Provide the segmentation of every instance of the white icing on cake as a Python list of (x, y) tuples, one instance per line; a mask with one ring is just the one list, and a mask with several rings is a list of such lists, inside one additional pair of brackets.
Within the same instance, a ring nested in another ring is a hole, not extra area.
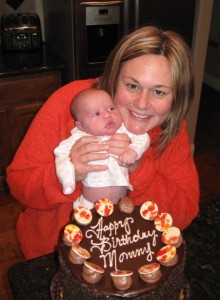
[[(116, 271), (120, 269), (119, 264), (129, 259), (133, 259), (140, 256), (144, 256), (144, 261), (151, 262), (155, 253), (154, 249), (157, 245), (157, 241), (158, 235), (155, 229), (153, 230), (141, 231), (138, 229), (131, 234), (131, 227), (134, 222), (134, 218), (129, 216), (122, 221), (117, 221), (111, 222), (107, 225), (103, 226), (103, 217), (100, 217), (95, 225), (91, 226), (88, 230), (85, 231), (85, 237), (90, 240), (91, 247), (87, 250), (92, 254), (96, 249), (96, 256), (98, 252), (98, 254), (100, 259), (103, 260), (103, 268), (113, 267)], [(120, 251), (122, 246), (136, 244), (137, 244), (137, 248), (132, 246), (133, 250), (129, 252)], [(140, 240), (146, 240), (145, 247), (138, 247)], [(120, 235), (118, 234), (120, 229)]]

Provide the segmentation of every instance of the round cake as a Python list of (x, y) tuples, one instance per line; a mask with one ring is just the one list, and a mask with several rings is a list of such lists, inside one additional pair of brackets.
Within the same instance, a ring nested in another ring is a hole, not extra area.
[(165, 212), (160, 212), (154, 202), (148, 201), (140, 207), (134, 207), (131, 201), (127, 198), (122, 198), (118, 205), (114, 205), (107, 199), (102, 199), (96, 203), (95, 208), (90, 211), (84, 208), (75, 211), (73, 221), (65, 227), (59, 249), (59, 255), (60, 267), (51, 284), (51, 293), (52, 299), (63, 299), (68, 300), (77, 299), (119, 299), (123, 298), (159, 300), (164, 299), (181, 299), (182, 290), (184, 283), (185, 247), (179, 229), (172, 224), (172, 217)]

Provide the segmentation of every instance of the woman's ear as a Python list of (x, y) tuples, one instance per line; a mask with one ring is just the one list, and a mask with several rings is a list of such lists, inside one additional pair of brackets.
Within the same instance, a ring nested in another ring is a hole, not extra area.
[(84, 131), (82, 123), (79, 121), (75, 121), (75, 125), (79, 130)]

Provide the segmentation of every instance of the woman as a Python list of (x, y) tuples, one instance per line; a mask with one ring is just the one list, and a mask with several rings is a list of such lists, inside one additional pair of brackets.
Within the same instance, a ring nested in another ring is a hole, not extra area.
[[(198, 213), (199, 188), (198, 183), (198, 177), (190, 150), (190, 144), (184, 119), (193, 96), (193, 75), (189, 48), (177, 34), (152, 27), (144, 27), (124, 38), (113, 51), (108, 60), (102, 77), (98, 83), (99, 87), (109, 92), (112, 96), (121, 113), (123, 120), (127, 129), (135, 134), (148, 133), (151, 138), (151, 145), (136, 165), (130, 166), (130, 180), (134, 190), (128, 194), (136, 206), (150, 199), (157, 203), (160, 211), (169, 212), (173, 217), (175, 225), (182, 229), (186, 228)], [(119, 155), (127, 148), (130, 141), (127, 136), (115, 135), (108, 144), (99, 144), (97, 137), (84, 137), (75, 144), (71, 152), (71, 159), (75, 166), (77, 186), (74, 193), (67, 196), (62, 194), (60, 185), (55, 173), (53, 150), (60, 141), (68, 136), (73, 124), (69, 109), (70, 102), (74, 95), (83, 89), (93, 86), (96, 82), (92, 80), (80, 80), (66, 85), (53, 94), (48, 100), (35, 118), (12, 163), (8, 168), (8, 182), (12, 193), (27, 209), (20, 214), (17, 224), (17, 234), (26, 257), (31, 258), (57, 250), (58, 238), (63, 227), (70, 219), (73, 203), (80, 195), (82, 187), (80, 181), (84, 179), (88, 172), (104, 170), (108, 166), (88, 165), (89, 161), (104, 159), (111, 153)], [(108, 151), (105, 153), (96, 153), (100, 151)]]

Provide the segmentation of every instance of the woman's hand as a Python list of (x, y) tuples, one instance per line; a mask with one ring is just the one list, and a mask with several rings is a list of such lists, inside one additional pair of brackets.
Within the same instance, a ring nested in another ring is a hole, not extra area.
[[(102, 165), (96, 164), (98, 165), (93, 165), (87, 164), (91, 161), (102, 160), (109, 158), (109, 151), (110, 147), (108, 144), (104, 143), (100, 143), (100, 139), (98, 137), (90, 136), (85, 136), (87, 137), (83, 137), (76, 142), (73, 146), (71, 150), (70, 157), (71, 160), (74, 165), (75, 169), (76, 182), (82, 181), (86, 177), (89, 172), (96, 172), (103, 171), (109, 168), (107, 167), (109, 166)], [(101, 151), (105, 151), (105, 153), (97, 153)]]
[(121, 133), (115, 133), (106, 143), (108, 146), (109, 144), (109, 152), (114, 155), (118, 156), (124, 152), (129, 146), (131, 142), (130, 138), (125, 134)]
[[(108, 142), (107, 140), (107, 144), (109, 145), (109, 152), (114, 155), (119, 156), (127, 150), (131, 142), (131, 139), (125, 134), (119, 133), (114, 134)], [(142, 160), (137, 160), (139, 161), (136, 161), (132, 164), (118, 161), (119, 165), (128, 168), (129, 172), (130, 173), (134, 172), (138, 167), (140, 165), (140, 161)]]

